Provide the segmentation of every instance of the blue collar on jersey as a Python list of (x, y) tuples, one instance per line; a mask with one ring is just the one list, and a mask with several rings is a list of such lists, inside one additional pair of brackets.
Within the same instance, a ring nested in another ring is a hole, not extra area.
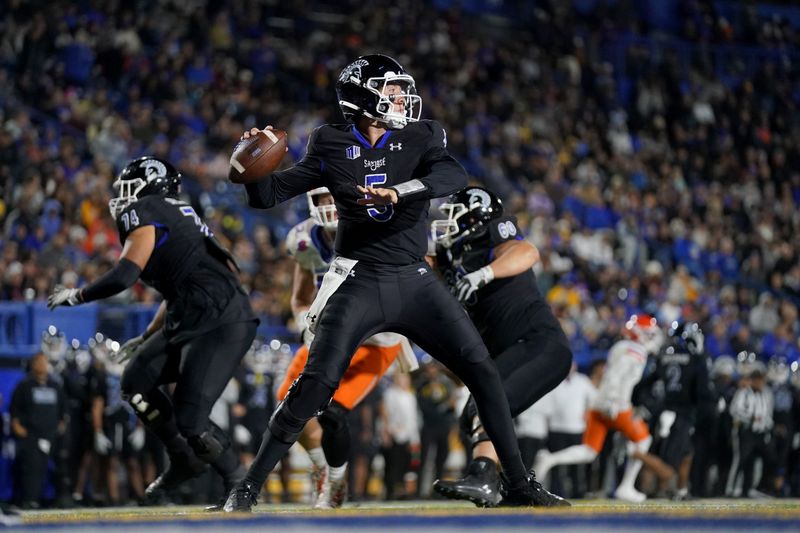
[(324, 229), (322, 226), (314, 225), (310, 232), (311, 240), (320, 252), (320, 256), (325, 263), (330, 263), (334, 255), (334, 251), (328, 244), (325, 238), (321, 233)]
[(368, 149), (377, 148), (379, 149), (384, 147), (390, 136), (392, 132), (391, 130), (387, 131), (378, 141), (374, 147), (370, 143), (356, 127), (355, 125), (351, 125), (351, 130), (354, 134), (357, 139), (364, 147)]

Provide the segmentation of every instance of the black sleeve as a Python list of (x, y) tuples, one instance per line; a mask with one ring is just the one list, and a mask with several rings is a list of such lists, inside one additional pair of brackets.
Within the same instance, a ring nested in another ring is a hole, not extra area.
[(510, 240), (522, 240), (523, 236), (517, 225), (516, 217), (512, 216), (504, 216), (494, 220), (489, 223), (489, 230), (490, 244), (492, 248)]
[(141, 268), (130, 260), (122, 258), (114, 267), (99, 278), (85, 287), (81, 291), (81, 300), (84, 302), (90, 302), (95, 300), (107, 298), (119, 293), (132, 286), (137, 280), (141, 274)]
[(14, 390), (9, 409), (10, 416), (13, 418), (22, 419), (24, 415), (26, 399), (25, 399), (27, 387), (26, 381), (21, 381)]
[(400, 199), (410, 198), (415, 199), (428, 199), (448, 196), (466, 187), (468, 181), (466, 171), (446, 150), (447, 140), (445, 131), (437, 121), (430, 121), (431, 135), (425, 152), (414, 174), (413, 179), (405, 183), (397, 184), (392, 187), (396, 190)]
[(266, 209), (272, 207), (293, 197), (323, 185), (321, 181), (322, 160), (318, 153), (316, 146), (319, 135), (320, 128), (316, 128), (309, 138), (306, 154), (300, 162), (287, 170), (274, 172), (270, 174), (263, 180), (245, 185), (249, 207)]

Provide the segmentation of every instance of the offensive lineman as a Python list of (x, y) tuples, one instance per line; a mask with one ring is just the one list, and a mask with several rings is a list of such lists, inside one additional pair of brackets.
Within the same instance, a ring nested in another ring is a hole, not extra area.
[[(144, 333), (123, 345), (117, 358), (121, 362), (132, 357), (122, 376), (121, 390), (143, 423), (164, 443), (170, 458), (170, 466), (145, 490), (148, 500), (154, 503), (162, 501), (170, 491), (184, 481), (201, 474), (208, 462), (225, 480), (227, 489), (241, 476), (238, 460), (226, 435), (208, 419), (211, 408), (224, 389), (254, 339), (258, 322), (251, 308), (248, 296), (239, 284), (235, 260), (216, 239), (191, 206), (178, 198), (181, 175), (169, 162), (147, 156), (131, 161), (123, 170), (115, 183), (120, 195), (110, 200), (109, 207), (124, 245), (119, 261), (113, 269), (85, 287), (71, 289), (57, 287), (48, 300), (50, 310), (60, 305), (73, 306), (109, 297), (129, 288), (140, 278), (160, 292), (164, 299), (156, 315)], [(159, 386), (168, 383), (177, 383), (171, 399)]]
[[(506, 503), (519, 505), (552, 504), (556, 500), (525, 472), (514, 434), (513, 424), (499, 375), (473, 324), (424, 260), (427, 245), (425, 219), (431, 198), (446, 196), (466, 186), (465, 170), (446, 152), (446, 135), (436, 121), (420, 120), (422, 99), (417, 94), (414, 79), (394, 60), (384, 55), (367, 55), (344, 67), (336, 86), (339, 105), (350, 124), (324, 125), (312, 132), (304, 159), (292, 168), (267, 175), (263, 181), (246, 185), (250, 206), (265, 209), (320, 186), (326, 186), (333, 194), (339, 219), (334, 258), (307, 320), (316, 336), (311, 344), (307, 366), (273, 415), (258, 454), (242, 483), (229, 495), (225, 511), (250, 510), (268, 473), (296, 440), (308, 420), (327, 407), (357, 347), (371, 335), (389, 330), (404, 335), (449, 367), (472, 390), (509, 481)], [(258, 131), (254, 127), (243, 138)]]
[[(312, 477), (316, 497), (312, 503), (315, 508), (328, 509), (340, 507), (346, 496), (346, 468), (351, 446), (347, 416), (374, 388), (402, 350), (400, 336), (392, 333), (380, 333), (368, 339), (356, 351), (329, 405), (316, 420), (309, 421), (299, 440), (306, 449), (314, 465)], [(287, 235), (287, 250), (296, 262), (291, 306), (297, 324), (302, 327), (317, 290), (334, 254), (333, 247), (338, 221), (334, 200), (327, 188), (321, 187), (307, 193), (310, 218), (295, 226)], [(302, 333), (304, 344), (298, 350), (277, 393), (278, 401), (284, 399), (292, 383), (298, 378), (306, 364), (313, 336), (305, 326)]]
[[(448, 215), (447, 219), (434, 221), (431, 230), (436, 247), (436, 264), (452, 291), (466, 307), (496, 363), (513, 416), (517, 416), (558, 385), (568, 374), (572, 361), (572, 353), (563, 330), (539, 291), (532, 268), (540, 257), (535, 246), (524, 240), (513, 216), (504, 215), (502, 203), (493, 193), (481, 187), (468, 187), (450, 198), (440, 209)], [(470, 398), (460, 417), (461, 428), (471, 439), (474, 460), (469, 464), (465, 478), (453, 481), (437, 480), (434, 484), (435, 491), (449, 498), (469, 500), (482, 507), (494, 507), (501, 502), (500, 479), (497, 470), (498, 458), (476, 410), (474, 399)]]
[(632, 502), (643, 502), (647, 497), (633, 487), (642, 465), (652, 440), (646, 424), (640, 419), (634, 417), (631, 400), (634, 388), (640, 381), (648, 360), (648, 355), (656, 355), (664, 340), (664, 335), (655, 318), (645, 314), (633, 316), (627, 321), (623, 330), (624, 338), (613, 345), (609, 352), (606, 368), (597, 394), (587, 415), (587, 425), (583, 438), (583, 443), (552, 453), (543, 450), (537, 455), (535, 469), (543, 479), (552, 467), (562, 464), (592, 463), (602, 449), (609, 430), (613, 429), (622, 433), (629, 441), (628, 452), (630, 456), (622, 479), (614, 494), (615, 498)]

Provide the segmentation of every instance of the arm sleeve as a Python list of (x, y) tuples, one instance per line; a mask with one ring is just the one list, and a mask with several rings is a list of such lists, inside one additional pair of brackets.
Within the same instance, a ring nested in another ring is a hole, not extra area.
[(22, 407), (23, 398), (22, 397), (23, 391), (22, 391), (24, 382), (20, 382), (14, 390), (13, 392), (9, 409), (10, 416), (13, 418), (21, 419), (23, 413), (21, 413)]
[(322, 170), (322, 160), (316, 148), (316, 143), (319, 136), (320, 128), (316, 128), (309, 138), (306, 154), (302, 160), (287, 170), (274, 172), (268, 175), (264, 180), (245, 185), (249, 207), (265, 209), (270, 208), (293, 197), (317, 187), (322, 186), (321, 178)]
[(446, 132), (437, 121), (430, 121), (431, 137), (428, 143), (427, 148), (415, 172), (412, 180), (392, 186), (401, 201), (407, 198), (415, 199), (427, 199), (443, 197), (454, 193), (467, 186), (467, 175), (465, 169), (446, 151)]
[(141, 270), (139, 266), (126, 258), (122, 258), (114, 267), (99, 278), (85, 287), (81, 291), (81, 298), (83, 302), (88, 302), (109, 297), (119, 293), (133, 285), (141, 274)]

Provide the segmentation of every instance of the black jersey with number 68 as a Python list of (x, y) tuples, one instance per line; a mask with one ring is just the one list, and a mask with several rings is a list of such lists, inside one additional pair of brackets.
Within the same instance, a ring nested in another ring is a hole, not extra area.
[[(529, 270), (515, 276), (496, 279), (472, 295), (466, 306), (472, 319), (479, 331), (490, 352), (494, 355), (501, 353), (509, 346), (517, 342), (534, 329), (547, 328), (560, 332), (560, 326), (552, 314), (538, 287), (534, 272)], [(450, 248), (439, 245), (436, 250), (437, 267), (450, 287), (454, 286), (465, 275), (476, 271), (494, 261), (494, 248), (507, 241), (523, 239), (514, 216), (502, 216), (487, 223), (483, 229), (470, 238), (459, 241)]]
[[(365, 262), (398, 265), (409, 265), (423, 260), (427, 247), (427, 233), (426, 220), (430, 199), (449, 195), (465, 187), (468, 179), (462, 166), (449, 155), (446, 149), (446, 133), (438, 122), (421, 119), (398, 130), (389, 130), (372, 146), (352, 124), (323, 125), (315, 130), (309, 138), (306, 156), (290, 169), (271, 173), (262, 181), (246, 186), (250, 205), (259, 208), (268, 208), (314, 188), (326, 186), (334, 197), (339, 220), (335, 249), (338, 255)], [(395, 205), (369, 207), (356, 203), (364, 196), (356, 189), (357, 185), (387, 188), (399, 186), (400, 201)]]
[(121, 242), (124, 243), (130, 233), (142, 226), (154, 226), (156, 230), (156, 246), (139, 278), (160, 292), (167, 302), (165, 333), (170, 340), (179, 341), (204, 333), (224, 324), (255, 319), (246, 294), (239, 284), (238, 277), (231, 269), (235, 264), (232, 256), (214, 237), (210, 230), (190, 205), (177, 199), (158, 195), (144, 197), (126, 207), (116, 219)]

